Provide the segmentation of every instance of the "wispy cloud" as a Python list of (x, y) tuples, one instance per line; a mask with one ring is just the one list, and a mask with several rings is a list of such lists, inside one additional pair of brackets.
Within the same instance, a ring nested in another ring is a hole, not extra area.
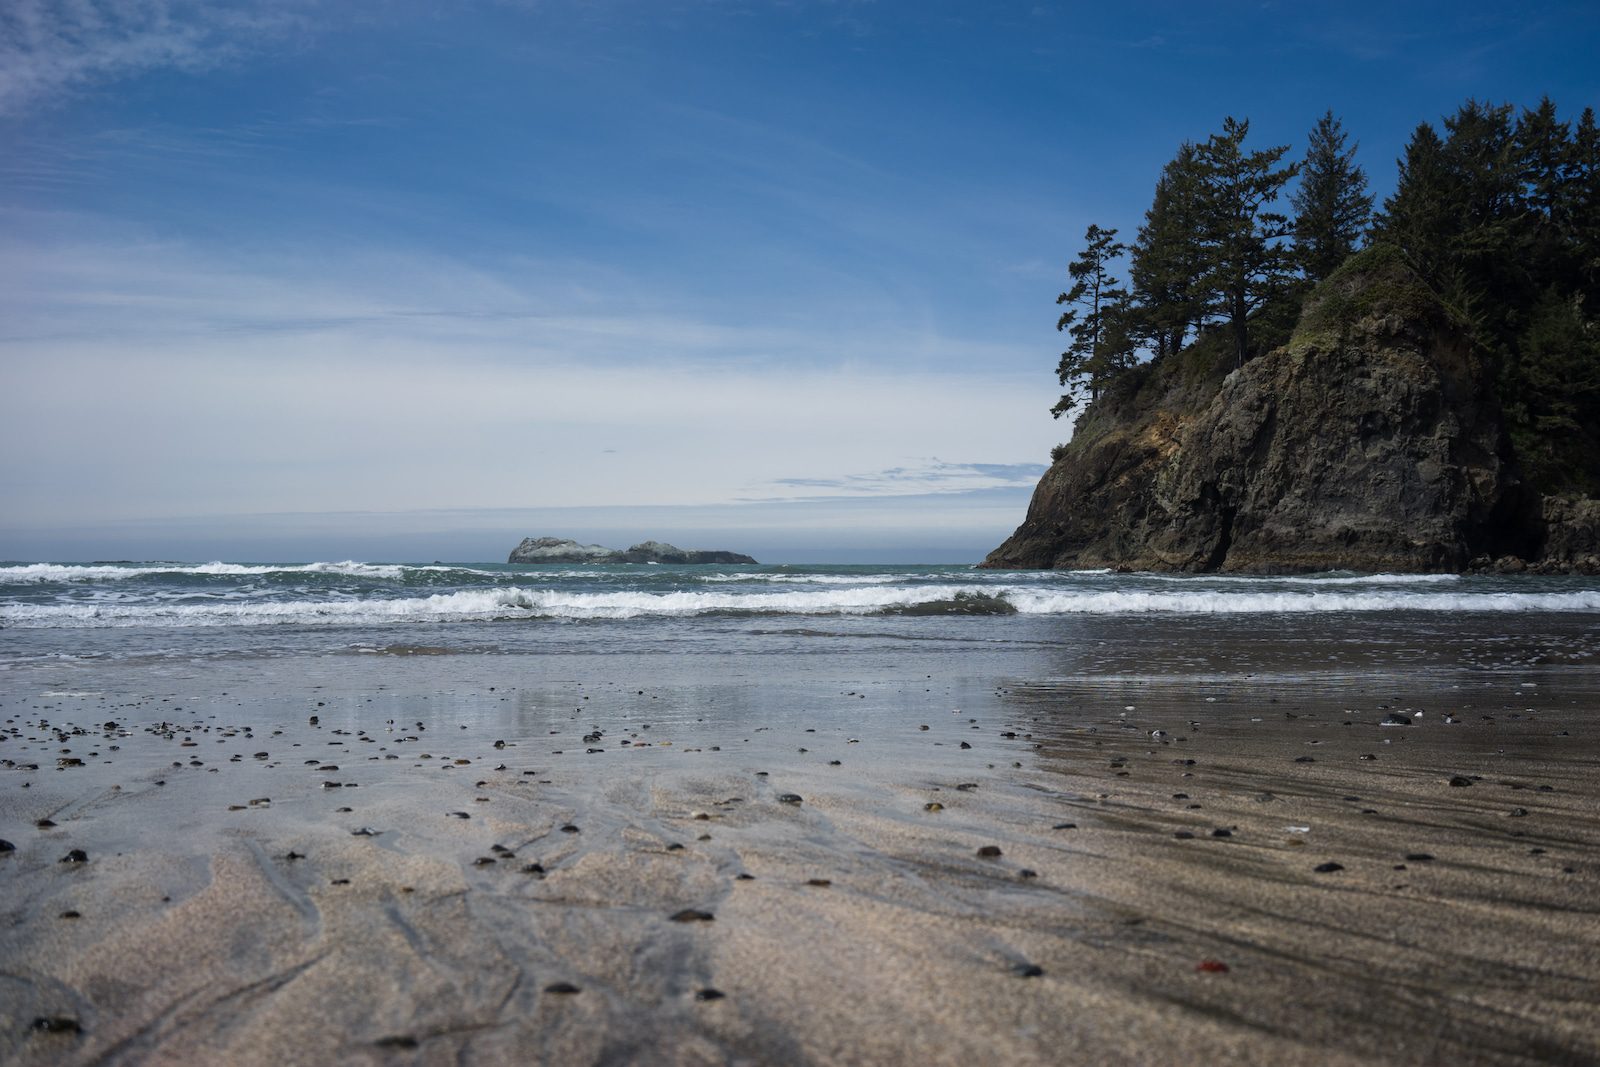
[(1045, 465), (1036, 463), (1011, 463), (947, 462), (934, 457), (867, 473), (855, 473), (832, 477), (796, 477), (776, 479), (762, 486), (764, 492), (751, 499), (772, 499), (773, 491), (808, 490), (813, 492), (794, 498), (812, 500), (836, 497), (882, 497), (980, 493), (993, 490), (1031, 487), (1047, 469)]
[[(12, 517), (38, 523), (179, 514), (201, 495), (217, 513), (496, 505), (595, 506), (945, 495), (1023, 484), (1041, 468), (1020, 461), (1043, 455), (1060, 431), (1044, 414), (1047, 376), (1006, 372), (1021, 360), (1006, 345), (899, 326), (893, 311), (812, 307), (805, 320), (752, 321), (745, 308), (735, 317), (629, 282), (587, 286), (565, 266), (520, 259), (493, 269), (445, 257), (378, 249), (229, 261), (170, 240), (138, 239), (130, 231), (118, 239), (11, 243), (0, 249), (0, 363), (9, 389), (0, 394), (0, 495)], [(904, 459), (946, 451), (994, 463)]]
[(941, 334), (889, 299), (835, 298), (827, 305), (810, 304), (806, 316), (746, 305), (730, 316), (727, 306), (655, 287), (606, 267), (565, 259), (542, 260), (524, 255), (475, 264), (451, 255), (385, 247), (354, 247), (312, 255), (292, 247), (272, 253), (253, 247), (245, 259), (128, 229), (109, 232), (101, 220), (0, 211), (0, 224), (18, 236), (43, 227), (54, 237), (31, 242), (23, 235), (0, 247), (0, 345), (136, 343), (183, 347), (258, 338), (285, 343), (357, 346), (469, 344), (479, 358), (592, 366), (622, 366), (645, 362), (711, 370), (758, 365), (854, 365), (1002, 369), (1030, 364), (1032, 354), (1015, 343)]
[(209, 70), (306, 25), (305, 5), (294, 3), (209, 3), (202, 0), (10, 0), (0, 7), (0, 115), (27, 111), (94, 84), (158, 69)]

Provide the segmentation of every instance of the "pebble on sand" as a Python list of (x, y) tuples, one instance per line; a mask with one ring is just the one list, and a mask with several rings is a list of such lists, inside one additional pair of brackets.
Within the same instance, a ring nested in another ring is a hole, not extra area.
[(82, 1028), (77, 1019), (64, 1016), (41, 1016), (35, 1018), (31, 1024), (31, 1028), (36, 1031), (48, 1033), (82, 1033)]

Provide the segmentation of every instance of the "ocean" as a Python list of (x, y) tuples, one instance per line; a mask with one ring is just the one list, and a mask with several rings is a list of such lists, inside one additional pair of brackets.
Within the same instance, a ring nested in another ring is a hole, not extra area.
[(1079, 572), (1000, 572), (961, 566), (592, 566), (361, 562), (203, 563), (117, 561), (84, 564), (0, 563), (0, 671), (76, 665), (411, 655), (843, 655), (870, 672), (875, 661), (903, 674), (908, 657), (926, 657), (926, 674), (958, 655), (989, 673), (1042, 678), (1100, 675), (1149, 678), (1248, 674), (1333, 675), (1424, 666), (1448, 670), (1600, 663), (1600, 577), (1323, 574), (1291, 577), (1194, 576)]

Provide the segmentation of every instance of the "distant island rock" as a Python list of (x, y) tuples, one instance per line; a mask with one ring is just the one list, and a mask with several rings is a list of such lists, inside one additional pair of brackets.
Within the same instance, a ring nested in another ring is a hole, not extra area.
[(984, 567), (1264, 573), (1330, 570), (1425, 572), (1481, 571), (1600, 572), (1600, 501), (1573, 494), (1543, 493), (1524, 478), (1496, 396), (1495, 382), (1459, 320), (1393, 253), (1373, 249), (1354, 258), (1309, 298), (1289, 343), (1238, 368), (1215, 336), (1144, 369), (1091, 405), (1039, 484), (1023, 525), (985, 560)]
[(510, 553), (508, 564), (624, 564), (757, 564), (757, 560), (747, 555), (726, 551), (687, 550), (665, 543), (652, 540), (637, 544), (625, 550), (612, 549), (593, 544), (583, 545), (574, 540), (543, 537), (525, 539)]

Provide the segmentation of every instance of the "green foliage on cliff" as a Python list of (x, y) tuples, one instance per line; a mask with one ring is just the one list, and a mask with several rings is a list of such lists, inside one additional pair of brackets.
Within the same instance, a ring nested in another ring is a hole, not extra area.
[(1444, 121), (1444, 137), (1426, 123), (1416, 129), (1401, 165), (1401, 180), (1375, 227), (1375, 239), (1394, 245), (1429, 286), (1469, 321), (1473, 338), (1493, 367), (1509, 433), (1524, 472), (1541, 491), (1600, 491), (1600, 162), (1593, 110), (1585, 110), (1575, 129), (1560, 120), (1549, 98), (1518, 116), (1511, 106), (1469, 101)]
[[(1185, 143), (1160, 175), (1151, 207), (1129, 250), (1129, 290), (1113, 285), (1094, 309), (1097, 323), (1117, 325), (1118, 357), (1084, 361), (1077, 377), (1062, 381), (1094, 396), (1075, 432), (1090, 437), (1144, 403), (1178, 401), (1181, 407), (1212, 394), (1228, 370), (1275, 346), (1338, 344), (1354, 326), (1377, 315), (1442, 326), (1468, 338), (1494, 384), (1514, 453), (1534, 489), (1600, 495), (1600, 132), (1591, 108), (1569, 124), (1547, 98), (1530, 110), (1469, 100), (1441, 123), (1418, 125), (1399, 164), (1396, 188), (1371, 223), (1366, 178), (1331, 111), (1315, 123), (1303, 164), (1282, 165), (1288, 146), (1246, 150), (1247, 122), (1231, 119), (1204, 143)], [(1298, 170), (1292, 221), (1277, 209), (1276, 201)], [(1094, 268), (1110, 278), (1114, 257), (1103, 244)], [(1128, 355), (1135, 347), (1151, 359), (1142, 365)]]

